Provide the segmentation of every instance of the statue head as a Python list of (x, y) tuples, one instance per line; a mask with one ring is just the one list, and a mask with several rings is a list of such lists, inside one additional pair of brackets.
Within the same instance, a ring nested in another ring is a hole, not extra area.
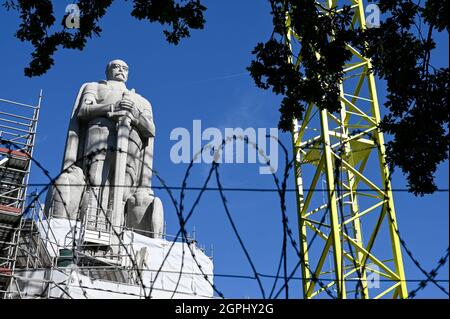
[(117, 59), (110, 62), (109, 62), (106, 68), (106, 74), (107, 80), (111, 80), (115, 81), (126, 82), (128, 78), (128, 66), (124, 61)]

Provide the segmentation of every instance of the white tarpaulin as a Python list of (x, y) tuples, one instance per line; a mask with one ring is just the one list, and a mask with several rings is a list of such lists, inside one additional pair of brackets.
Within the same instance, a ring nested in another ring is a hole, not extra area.
[[(212, 260), (193, 244), (189, 244), (178, 242), (173, 243), (164, 239), (155, 239), (144, 236), (131, 231), (125, 231), (122, 242), (125, 255), (133, 256), (134, 264), (129, 257), (121, 263), (134, 268), (139, 268), (143, 284), (148, 295), (152, 285), (152, 298), (213, 298), (213, 265)], [(53, 278), (58, 278), (60, 285), (56, 290), (62, 292), (61, 285), (66, 287), (65, 291), (73, 295), (72, 298), (132, 298), (143, 297), (142, 285), (131, 285), (122, 283), (90, 278), (77, 271), (77, 267), (71, 266), (74, 268), (63, 270), (54, 270)], [(77, 245), (82, 244), (83, 232), (80, 223), (63, 219), (52, 218), (42, 223), (39, 229), (42, 238), (45, 242), (50, 255), (54, 258), (62, 248), (72, 248), (75, 237)], [(137, 282), (141, 282), (138, 278)]]

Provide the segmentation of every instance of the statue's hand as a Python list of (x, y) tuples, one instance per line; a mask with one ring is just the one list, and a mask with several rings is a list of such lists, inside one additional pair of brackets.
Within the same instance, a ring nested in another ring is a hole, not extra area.
[(134, 102), (128, 99), (123, 99), (119, 101), (114, 105), (114, 111), (112, 112), (108, 112), (108, 117), (117, 119), (122, 117), (125, 116), (129, 117), (131, 119), (132, 123), (137, 123), (141, 114), (141, 113), (135, 105)]
[(126, 111), (130, 112), (133, 116), (133, 117), (137, 119), (140, 115), (141, 113), (136, 104), (132, 101), (128, 99), (121, 99), (123, 100), (119, 101), (118, 109), (121, 111)]
[(137, 121), (136, 120), (132, 115), (130, 112), (126, 111), (116, 111), (114, 112), (108, 112), (107, 115), (108, 117), (113, 119), (117, 121), (118, 121), (123, 118), (126, 117), (130, 118), (131, 122)]

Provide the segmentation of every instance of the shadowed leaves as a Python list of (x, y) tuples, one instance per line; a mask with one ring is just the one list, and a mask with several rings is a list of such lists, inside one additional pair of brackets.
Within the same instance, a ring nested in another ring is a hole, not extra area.
[[(50, 28), (55, 28), (56, 21), (52, 1), (46, 0), (29, 1), (25, 0), (9, 0), (1, 3), (6, 10), (14, 10), (18, 11), (21, 22), (15, 35), (19, 40), (31, 43), (34, 48), (29, 66), (24, 69), (25, 75), (30, 77), (44, 75), (54, 64), (53, 54), (60, 48), (83, 50), (88, 40), (94, 36), (100, 36), (102, 30), (98, 23), (106, 13), (113, 0), (80, 0), (76, 2), (80, 11), (80, 23), (78, 29), (68, 29), (65, 22), (70, 14), (66, 14), (60, 22), (61, 26), (60, 31), (50, 32)], [(206, 9), (198, 0), (134, 0), (133, 9), (131, 15), (140, 20), (147, 20), (151, 22), (157, 22), (163, 25), (169, 25), (172, 29), (163, 31), (168, 42), (177, 45), (182, 38), (190, 37), (190, 29), (203, 29), (205, 21), (203, 14)]]
[[(345, 48), (346, 42), (358, 49), (371, 59), (374, 73), (387, 82), (387, 95), (385, 105), (388, 111), (380, 124), (381, 129), (395, 138), (387, 144), (388, 162), (394, 167), (398, 167), (406, 174), (409, 190), (418, 196), (437, 190), (434, 177), (438, 164), (448, 159), (449, 143), (449, 131), (448, 94), (449, 72), (448, 67), (436, 68), (431, 65), (431, 53), (435, 46), (432, 30), (448, 30), (448, 2), (432, 1), (419, 2), (399, 0), (382, 0), (377, 3), (384, 18), (379, 28), (361, 29), (352, 25), (352, 13), (348, 6), (330, 9), (314, 1), (302, 0), (269, 0), (272, 8), (273, 33), (270, 40), (264, 44), (258, 43), (253, 52), (255, 57), (248, 69), (258, 87), (268, 89), (283, 96), (280, 108), (279, 128), (285, 131), (291, 131), (293, 118), (302, 120), (305, 106), (312, 103), (331, 112), (339, 111), (339, 84), (343, 80), (343, 65), (351, 59), (351, 53)], [(287, 35), (286, 12), (289, 12), (291, 27), (299, 40), (291, 52), (300, 52), (292, 57), (288, 39), (294, 34)], [(427, 35), (421, 33), (426, 29)]]

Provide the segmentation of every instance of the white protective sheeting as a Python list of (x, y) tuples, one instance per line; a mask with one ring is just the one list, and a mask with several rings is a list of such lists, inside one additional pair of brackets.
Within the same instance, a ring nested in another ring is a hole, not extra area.
[[(146, 289), (146, 295), (150, 294), (150, 288), (153, 282), (152, 298), (213, 298), (213, 265), (212, 260), (193, 244), (184, 244), (180, 242), (173, 243), (163, 239), (154, 239), (129, 231), (124, 231), (123, 245), (127, 248), (128, 254), (134, 257), (135, 265), (141, 270), (141, 276)], [(55, 281), (67, 286), (67, 291), (74, 298), (138, 298), (144, 296), (142, 289), (139, 285), (133, 285), (90, 278), (79, 273), (75, 268), (60, 270), (54, 270), (52, 276)], [(72, 248), (74, 238), (81, 245), (83, 232), (80, 228), (80, 223), (58, 218), (52, 218), (42, 223), (46, 225), (39, 228), (41, 236), (47, 242), (46, 247), (52, 257), (57, 256), (60, 248)], [(122, 263), (130, 266), (133, 264), (129, 258)], [(59, 293), (63, 292), (58, 287)], [(207, 279), (203, 276), (207, 274)]]
[[(211, 259), (194, 245), (183, 244), (179, 242), (175, 243), (160, 239), (152, 239), (130, 231), (126, 231), (124, 238), (124, 244), (131, 244), (135, 253), (147, 250), (149, 254), (141, 253), (145, 255), (142, 269), (148, 269), (143, 272), (144, 283), (154, 282), (154, 287), (167, 291), (175, 291), (185, 293), (212, 297), (213, 293), (212, 285), (213, 275), (213, 265)], [(204, 277), (203, 274), (207, 275), (207, 281)], [(161, 271), (157, 274), (162, 264)]]
[(83, 236), (82, 232), (81, 223), (71, 220), (63, 218), (50, 218), (45, 220), (38, 224), (39, 230), (41, 237), (46, 244), (47, 249), (51, 257), (57, 257), (59, 253), (59, 249), (66, 248), (72, 249), (73, 245), (74, 237), (76, 240), (76, 245), (81, 244)]

